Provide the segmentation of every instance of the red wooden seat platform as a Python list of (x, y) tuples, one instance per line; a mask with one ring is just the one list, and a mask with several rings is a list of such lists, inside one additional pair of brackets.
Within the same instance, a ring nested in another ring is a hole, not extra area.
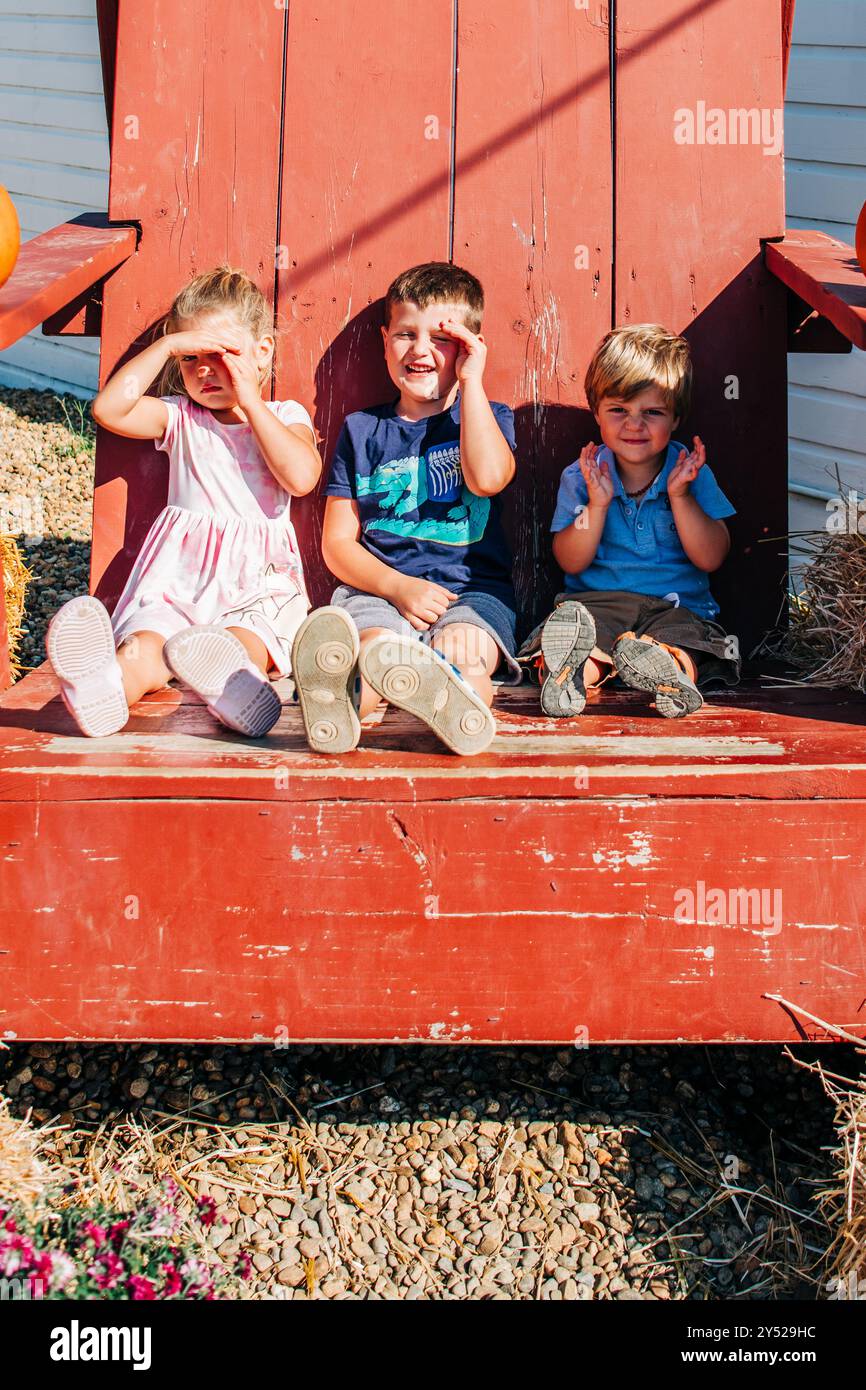
[[(76, 737), (47, 666), (15, 686), (0, 700), (0, 948), (4, 979), (0, 1037), (259, 1040), (607, 1041), (781, 1039), (827, 1035), (808, 1020), (810, 1014), (855, 1033), (866, 1032), (864, 921), (866, 917), (866, 841), (849, 809), (866, 799), (866, 702), (850, 694), (748, 687), (714, 696), (696, 717), (663, 722), (631, 691), (607, 692), (577, 721), (540, 718), (536, 690), (528, 686), (499, 694), (499, 735), (488, 753), (470, 761), (451, 757), (418, 722), (391, 710), (353, 755), (328, 760), (307, 751), (297, 706), (288, 705), (273, 735), (252, 745), (216, 725), (195, 698), (170, 688), (140, 703), (125, 733), (103, 741)], [(807, 1012), (799, 1016), (766, 995), (777, 995)]]

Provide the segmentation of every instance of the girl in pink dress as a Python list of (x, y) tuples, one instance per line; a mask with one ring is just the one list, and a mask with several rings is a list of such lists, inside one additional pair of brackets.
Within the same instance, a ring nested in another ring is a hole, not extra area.
[[(270, 374), (274, 350), (273, 315), (262, 293), (244, 272), (223, 266), (194, 278), (176, 297), (159, 339), (117, 371), (93, 402), (93, 416), (101, 426), (123, 436), (152, 440), (169, 456), (169, 503), (153, 523), (111, 618), (96, 597), (78, 597), (63, 605), (50, 624), (46, 645), (66, 704), (83, 733), (94, 737), (114, 733), (126, 724), (130, 705), (176, 676), (194, 689), (223, 724), (254, 738), (267, 732), (278, 719), (282, 705), (267, 673), (290, 674), (291, 642), (309, 607), (296, 537), (290, 518), (290, 499), (311, 492), (321, 473), (321, 461), (308, 411), (294, 401), (264, 401), (261, 391)], [(144, 394), (158, 377), (160, 397)]]

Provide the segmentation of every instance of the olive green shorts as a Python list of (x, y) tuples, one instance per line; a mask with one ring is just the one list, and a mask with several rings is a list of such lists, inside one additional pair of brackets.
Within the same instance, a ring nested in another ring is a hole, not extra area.
[[(578, 601), (591, 613), (596, 627), (596, 646), (611, 658), (616, 639), (625, 632), (634, 632), (637, 637), (648, 635), (663, 643), (683, 648), (692, 655), (697, 669), (699, 685), (719, 682), (731, 686), (739, 683), (741, 666), (738, 641), (715, 622), (700, 618), (688, 609), (661, 598), (624, 591), (564, 591), (555, 596), (556, 607), (566, 601)], [(532, 672), (536, 669), (541, 650), (542, 621), (526, 638), (517, 655), (518, 662)]]

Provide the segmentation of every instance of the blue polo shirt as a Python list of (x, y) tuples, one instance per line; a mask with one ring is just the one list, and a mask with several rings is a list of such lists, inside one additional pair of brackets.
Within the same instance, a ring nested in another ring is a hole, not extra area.
[[(668, 599), (704, 618), (713, 618), (719, 611), (710, 591), (708, 575), (692, 564), (680, 543), (667, 492), (667, 479), (684, 445), (670, 441), (663, 469), (646, 494), (637, 503), (626, 496), (612, 452), (604, 445), (598, 452), (598, 461), (607, 460), (615, 494), (609, 506), (601, 539), (593, 562), (579, 574), (565, 576), (565, 588), (570, 591), (617, 591), (634, 592)], [(551, 530), (555, 533), (565, 529), (588, 502), (588, 492), (577, 461), (563, 470)], [(720, 519), (735, 515), (735, 509), (717, 484), (711, 469), (705, 463), (690, 486), (690, 491), (709, 518)]]

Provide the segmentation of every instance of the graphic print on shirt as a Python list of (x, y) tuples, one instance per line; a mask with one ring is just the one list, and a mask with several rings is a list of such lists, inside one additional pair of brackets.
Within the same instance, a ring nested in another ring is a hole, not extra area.
[[(432, 541), (444, 545), (464, 546), (476, 543), (483, 537), (490, 510), (490, 499), (475, 496), (466, 486), (461, 469), (459, 442), (453, 441), (442, 445), (432, 446), (426, 455), (411, 456), (379, 463), (368, 477), (357, 476), (357, 497), (374, 499), (378, 514), (363, 520), (364, 531), (384, 531), (396, 535)], [(455, 503), (443, 514), (441, 506), (449, 503)]]

